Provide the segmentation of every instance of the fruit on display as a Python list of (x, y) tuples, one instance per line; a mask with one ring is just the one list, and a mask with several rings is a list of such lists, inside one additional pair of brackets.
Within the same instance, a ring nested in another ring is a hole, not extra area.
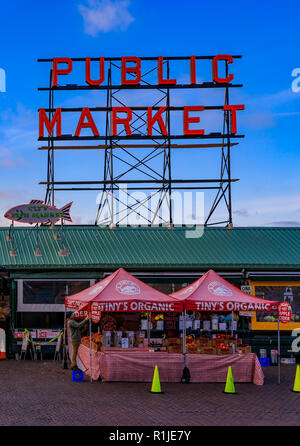
[(186, 336), (186, 344), (193, 343), (194, 341), (194, 337), (189, 335), (190, 336)]
[(117, 323), (115, 318), (109, 315), (106, 315), (101, 318), (101, 327), (102, 331), (112, 331), (116, 330), (117, 326)]
[[(91, 341), (91, 346), (93, 350), (100, 351), (102, 346), (102, 334), (96, 333), (92, 333)], [(90, 338), (89, 336), (85, 336), (81, 338), (81, 342), (84, 346), (89, 347), (90, 347)]]

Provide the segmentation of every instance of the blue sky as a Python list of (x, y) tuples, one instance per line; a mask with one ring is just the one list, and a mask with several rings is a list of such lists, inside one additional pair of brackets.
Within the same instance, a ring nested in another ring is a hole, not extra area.
[[(243, 88), (233, 94), (232, 103), (244, 103), (246, 110), (238, 113), (238, 131), (246, 135), (232, 154), (232, 176), (241, 180), (232, 187), (234, 226), (300, 226), (300, 136), (299, 132), (300, 112), (300, 94), (292, 91), (292, 70), (300, 66), (299, 39), (299, 2), (291, 0), (285, 3), (272, 0), (217, 1), (212, 2), (171, 0), (159, 1), (134, 0), (126, 1), (80, 0), (16, 1), (1, 3), (0, 33), (1, 39), (0, 67), (6, 70), (6, 93), (0, 93), (0, 224), (8, 224), (2, 216), (9, 207), (29, 201), (33, 198), (44, 198), (45, 188), (39, 184), (46, 176), (46, 153), (38, 150), (38, 107), (47, 107), (47, 95), (36, 88), (48, 84), (48, 66), (36, 63), (38, 58), (69, 57), (186, 55), (241, 54), (243, 58), (231, 65), (236, 81), (244, 84)], [(100, 154), (80, 153), (75, 155), (59, 154), (56, 159), (57, 179), (101, 177), (103, 162)], [(94, 222), (97, 208), (96, 193), (79, 193), (65, 192), (56, 195), (58, 206), (74, 200), (73, 211), (74, 223)], [(213, 169), (216, 159), (202, 153), (174, 156), (174, 172), (186, 178), (200, 175), (199, 171)], [(60, 98), (64, 105), (82, 104), (88, 106), (95, 103), (95, 96), (74, 95)], [(208, 93), (199, 94), (196, 105), (209, 105), (215, 98)], [(187, 92), (185, 96), (179, 95), (177, 100), (191, 104), (192, 98)], [(181, 67), (175, 74), (182, 78), (189, 75)], [(203, 77), (207, 73), (204, 66)]]

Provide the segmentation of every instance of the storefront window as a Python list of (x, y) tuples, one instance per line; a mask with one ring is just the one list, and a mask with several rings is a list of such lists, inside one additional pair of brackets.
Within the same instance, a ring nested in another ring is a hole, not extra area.
[[(290, 322), (285, 324), (280, 323), (280, 330), (292, 330), (300, 327), (300, 281), (282, 282), (265, 282), (261, 281), (251, 283), (253, 294), (257, 297), (269, 300), (274, 300), (280, 302), (286, 302), (290, 304), (292, 308), (292, 318)], [(252, 319), (251, 323), (254, 330), (278, 330), (277, 312), (271, 313), (256, 312), (255, 316)]]
[[(255, 286), (255, 296), (269, 300), (276, 300), (280, 302), (287, 302), (291, 305), (292, 309), (292, 322), (300, 322), (300, 286)], [(257, 313), (257, 322), (277, 322), (277, 313)]]
[(79, 292), (86, 288), (87, 288), (94, 284), (94, 280), (82, 279), (75, 280), (71, 279), (35, 280), (24, 279), (18, 281), (18, 312), (55, 312), (64, 311), (64, 305), (65, 297)]

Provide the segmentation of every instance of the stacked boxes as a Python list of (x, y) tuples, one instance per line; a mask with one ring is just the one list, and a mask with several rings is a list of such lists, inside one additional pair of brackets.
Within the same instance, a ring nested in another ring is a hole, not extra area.
[(244, 344), (240, 344), (237, 348), (237, 353), (242, 354), (247, 354), (251, 353), (251, 346), (249, 345)]
[(163, 346), (167, 347), (168, 354), (169, 353), (182, 353), (182, 340), (178, 338), (169, 338), (163, 340)]

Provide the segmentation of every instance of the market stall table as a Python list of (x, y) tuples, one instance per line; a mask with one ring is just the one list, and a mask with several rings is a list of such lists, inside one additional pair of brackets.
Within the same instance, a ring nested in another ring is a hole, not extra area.
[[(139, 351), (142, 349), (131, 349), (134, 351), (119, 351), (122, 349), (115, 351), (111, 350), (107, 351), (92, 352), (93, 369), (92, 367), (93, 380), (97, 380), (101, 376), (103, 382), (115, 381), (134, 382), (151, 382), (155, 365), (158, 366), (160, 378), (161, 382), (175, 382), (179, 383), (182, 376), (182, 354), (169, 354), (165, 352)], [(244, 355), (235, 354), (231, 355), (222, 355), (186, 354), (187, 365), (190, 370), (191, 376), (191, 382), (225, 382), (229, 365), (231, 366), (235, 382), (252, 382), (257, 385), (263, 385), (264, 381), (264, 377), (262, 369), (256, 354), (251, 353)], [(85, 373), (89, 375), (90, 354), (88, 346), (80, 345), (78, 353), (78, 356), (85, 369)]]

